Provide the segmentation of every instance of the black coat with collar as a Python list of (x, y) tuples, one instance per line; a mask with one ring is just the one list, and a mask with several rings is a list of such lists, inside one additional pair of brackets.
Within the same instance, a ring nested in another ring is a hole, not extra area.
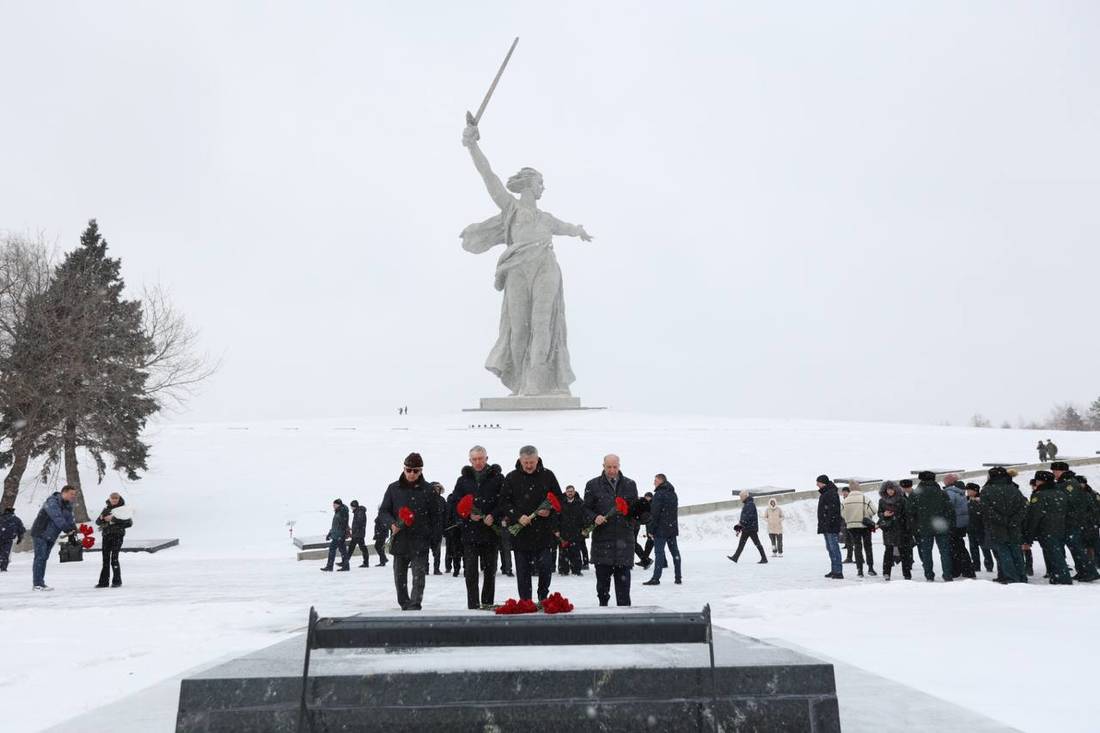
[[(592, 564), (625, 567), (633, 567), (635, 540), (633, 510), (638, 498), (637, 486), (634, 481), (621, 474), (616, 486), (612, 486), (605, 474), (601, 475), (587, 482), (584, 493), (584, 502), (589, 524), (593, 524), (597, 515), (610, 516), (608, 520), (593, 531), (590, 557)], [(626, 517), (616, 510), (616, 497), (621, 497), (627, 501), (629, 507)]]
[[(510, 525), (519, 524), (519, 516), (534, 514), (548, 493), (553, 493), (560, 502), (564, 498), (558, 482), (553, 472), (544, 467), (540, 458), (534, 473), (528, 474), (523, 471), (518, 460), (515, 469), (504, 477), (501, 487), (498, 511), (507, 516)], [(536, 517), (529, 525), (518, 532), (511, 540), (513, 550), (531, 552), (551, 547), (556, 544), (560, 515), (552, 511), (549, 517)]]
[[(477, 474), (471, 466), (463, 467), (452, 494), (457, 503), (471, 493), (474, 497), (474, 513), (480, 516), (493, 515), (494, 527), (500, 528), (498, 509), (504, 476), (500, 466), (496, 464), (487, 466), (479, 484)], [(461, 528), (463, 545), (496, 545), (499, 541), (496, 532), (482, 522), (455, 517)]]
[[(400, 530), (393, 535), (391, 555), (408, 555), (426, 552), (430, 547), (435, 531), (439, 524), (438, 495), (435, 490), (421, 473), (415, 482), (407, 482), (403, 475), (388, 487), (379, 509), (379, 518), (388, 525), (397, 525)], [(413, 526), (405, 527), (399, 518), (401, 507), (408, 507), (414, 514)]]

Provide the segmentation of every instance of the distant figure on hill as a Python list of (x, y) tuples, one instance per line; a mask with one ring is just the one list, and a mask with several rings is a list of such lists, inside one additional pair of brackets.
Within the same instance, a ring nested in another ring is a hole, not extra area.
[(14, 507), (8, 506), (0, 514), (0, 572), (6, 572), (8, 567), (11, 547), (15, 543), (21, 542), (25, 533), (25, 527), (20, 518), (15, 515)]
[(1045, 445), (1041, 439), (1038, 442), (1037, 448), (1039, 460), (1039, 463), (1044, 463), (1048, 461), (1047, 454), (1047, 450), (1046, 443)]
[(1059, 451), (1058, 446), (1048, 439), (1046, 444), (1047, 460), (1051, 461), (1055, 461), (1057, 459), (1058, 451)]

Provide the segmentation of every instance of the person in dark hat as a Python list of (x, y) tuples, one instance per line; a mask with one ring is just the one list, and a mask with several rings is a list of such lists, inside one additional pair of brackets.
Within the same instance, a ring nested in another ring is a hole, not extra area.
[[(424, 462), (420, 454), (413, 452), (405, 458), (401, 476), (388, 486), (379, 510), (379, 517), (389, 524), (392, 535), (391, 550), (394, 578), (398, 603), (403, 611), (421, 611), (428, 568), (428, 556), (434, 533), (439, 523), (436, 492), (423, 475)], [(411, 570), (412, 587), (409, 591), (409, 576)]]
[(333, 509), (334, 513), (330, 530), (326, 537), (329, 543), (328, 559), (326, 565), (321, 568), (322, 571), (329, 572), (333, 570), (337, 551), (342, 559), (337, 571), (350, 571), (349, 561), (350, 557), (346, 542), (349, 535), (349, 511), (340, 498), (333, 500)]
[(1022, 549), (1023, 539), (1023, 527), (1027, 512), (1027, 501), (1005, 467), (992, 467), (988, 473), (988, 479), (980, 494), (981, 515), (990, 550), (997, 558), (997, 582), (1004, 584), (1027, 582), (1028, 569), (1027, 560)]
[(935, 577), (932, 553), (933, 542), (938, 547), (941, 561), (941, 571), (944, 582), (951, 582), (953, 578), (951, 555), (951, 532), (955, 523), (955, 510), (947, 494), (937, 483), (935, 473), (927, 470), (919, 472), (917, 485), (913, 490), (908, 508), (910, 512), (910, 525), (915, 527), (918, 537), (918, 551), (926, 580), (933, 582)]
[(1090, 557), (1083, 538), (1093, 522), (1094, 502), (1091, 496), (1082, 489), (1076, 475), (1065, 461), (1056, 461), (1050, 465), (1056, 486), (1067, 493), (1066, 537), (1065, 541), (1073, 559), (1075, 570), (1073, 579), (1082, 582), (1093, 582), (1100, 579), (1096, 566)]
[(817, 514), (817, 533), (823, 535), (830, 561), (831, 571), (824, 576), (829, 579), (843, 579), (842, 562), (839, 541), (839, 534), (845, 525), (841, 511), (841, 502), (837, 488), (827, 475), (823, 474), (816, 479), (819, 495)]
[(1036, 488), (1029, 501), (1025, 530), (1025, 539), (1029, 544), (1038, 541), (1042, 549), (1050, 584), (1069, 585), (1072, 581), (1065, 559), (1066, 518), (1069, 502), (1068, 491), (1056, 485), (1053, 473), (1044, 470), (1036, 471), (1034, 479)]
[(26, 530), (22, 520), (15, 513), (14, 506), (6, 506), (0, 514), (0, 572), (6, 572), (8, 568), (11, 546), (22, 541)]
[(972, 565), (976, 571), (982, 567), (982, 559), (986, 572), (992, 572), (994, 568), (993, 556), (988, 543), (984, 514), (984, 507), (981, 502), (981, 488), (979, 484), (971, 482), (964, 484), (968, 502), (968, 513), (969, 521), (967, 529), (967, 537)]
[(908, 535), (908, 541), (898, 548), (899, 549), (905, 561), (911, 569), (914, 564), (914, 558), (913, 551), (917, 543), (916, 530), (907, 519), (911, 514), (910, 510), (911, 498), (914, 486), (912, 479), (903, 479), (898, 482), (903, 500), (902, 504), (905, 529), (904, 530)]
[(349, 558), (353, 555), (357, 547), (360, 549), (362, 559), (360, 567), (364, 568), (369, 567), (369, 554), (365, 540), (366, 536), (367, 514), (366, 508), (360, 505), (357, 500), (352, 500), (350, 504), (351, 510), (351, 542), (348, 549)]

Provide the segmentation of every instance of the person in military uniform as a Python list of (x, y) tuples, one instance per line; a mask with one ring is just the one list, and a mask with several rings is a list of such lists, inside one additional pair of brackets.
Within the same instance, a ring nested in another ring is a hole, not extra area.
[(1040, 470), (1035, 473), (1035, 489), (1029, 501), (1025, 529), (1025, 538), (1029, 544), (1038, 541), (1042, 549), (1050, 583), (1069, 585), (1073, 583), (1065, 560), (1066, 518), (1069, 501), (1069, 492), (1055, 484), (1054, 476), (1050, 471)]
[(948, 496), (935, 480), (935, 473), (931, 471), (921, 471), (918, 476), (918, 483), (911, 495), (907, 506), (909, 525), (916, 529), (918, 550), (925, 577), (929, 582), (934, 581), (934, 570), (932, 554), (933, 542), (938, 547), (941, 560), (941, 570), (944, 583), (953, 581), (951, 546), (951, 533), (955, 523), (955, 510)]
[(1097, 560), (1097, 554), (1100, 549), (1100, 495), (1091, 488), (1086, 477), (1078, 475), (1077, 480), (1081, 487), (1088, 495), (1092, 503), (1089, 522), (1083, 534), (1083, 540), (1090, 559), (1095, 564)]
[(981, 491), (982, 516), (990, 548), (997, 559), (998, 572), (997, 583), (1027, 583), (1027, 565), (1022, 548), (1023, 538), (1022, 532), (1028, 509), (1028, 502), (1004, 467), (992, 467), (988, 473), (988, 479)]
[(1066, 545), (1069, 549), (1074, 562), (1075, 572), (1073, 579), (1082, 582), (1093, 582), (1100, 579), (1096, 566), (1089, 556), (1084, 537), (1091, 523), (1095, 504), (1091, 496), (1081, 488), (1075, 473), (1070, 470), (1066, 462), (1058, 461), (1051, 464), (1051, 469), (1055, 479), (1055, 485), (1068, 493), (1066, 524)]
[(1038, 441), (1037, 449), (1040, 463), (1044, 463), (1047, 462), (1047, 449), (1045, 445), (1042, 440)]

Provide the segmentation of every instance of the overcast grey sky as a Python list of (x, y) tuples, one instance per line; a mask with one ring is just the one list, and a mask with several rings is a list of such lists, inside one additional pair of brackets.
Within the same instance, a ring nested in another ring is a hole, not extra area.
[(587, 402), (634, 410), (935, 422), (983, 412), (998, 420), (1043, 415), (1055, 400), (1089, 401), (1100, 392), (1096, 315), (1100, 172), (1100, 5), (1093, 3), (542, 3), (350, 3), (16, 3), (0, 3), (0, 229), (42, 233), (61, 248), (73, 247), (87, 219), (96, 216), (131, 285), (166, 285), (224, 366), (182, 417), (197, 420), (354, 415), (390, 411), (406, 401), (416, 411), (457, 409), (506, 390), (481, 366), (496, 336), (501, 296), (491, 287), (497, 250), (476, 256), (460, 250), (458, 232), (495, 211), (460, 142), (464, 111), (476, 108), (513, 36), (522, 40), (482, 122), (482, 146), (499, 175), (531, 164), (546, 175), (544, 209), (593, 233), (595, 243), (559, 238), (576, 393)]

